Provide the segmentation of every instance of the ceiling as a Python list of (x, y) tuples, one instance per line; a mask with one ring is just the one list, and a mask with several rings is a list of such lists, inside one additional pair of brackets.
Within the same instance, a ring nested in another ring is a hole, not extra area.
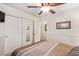
[[(39, 8), (27, 8), (28, 5), (32, 5), (36, 6), (34, 5), (39, 6), (42, 4), (40, 3), (2, 3), (4, 4), (17, 9), (30, 14), (37, 16), (39, 16), (38, 13), (39, 13), (41, 9)], [(50, 8), (56, 11), (56, 13), (60, 12), (61, 11), (69, 9), (75, 7), (79, 6), (79, 4), (77, 3), (67, 3), (59, 6), (53, 7)], [(41, 14), (43, 15), (39, 15), (41, 16), (45, 16), (45, 13)], [(49, 14), (51, 13), (47, 13), (47, 15)]]

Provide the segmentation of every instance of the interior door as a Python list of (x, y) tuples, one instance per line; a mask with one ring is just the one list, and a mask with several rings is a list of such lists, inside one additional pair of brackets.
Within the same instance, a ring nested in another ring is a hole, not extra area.
[(41, 40), (47, 40), (47, 23), (46, 22), (42, 22), (41, 25)]
[(5, 33), (5, 23), (0, 23), (0, 56), (3, 55), (4, 55), (4, 50), (5, 46), (4, 48), (5, 41), (5, 37), (4, 39)]
[(34, 29), (33, 33), (35, 34), (33, 34), (34, 36), (34, 43), (41, 41), (40, 40), (40, 21), (38, 20), (34, 20), (33, 24), (34, 26), (33, 25)]
[(14, 17), (10, 16), (7, 16), (6, 14), (5, 21), (5, 28), (6, 26), (5, 31), (6, 35), (5, 36), (5, 40), (6, 38), (5, 43), (5, 53), (9, 53), (16, 49), (17, 48), (21, 46), (22, 46), (22, 20), (19, 18)]
[(28, 45), (33, 44), (33, 21), (29, 19), (27, 20), (24, 19), (23, 22), (23, 46), (24, 46)]

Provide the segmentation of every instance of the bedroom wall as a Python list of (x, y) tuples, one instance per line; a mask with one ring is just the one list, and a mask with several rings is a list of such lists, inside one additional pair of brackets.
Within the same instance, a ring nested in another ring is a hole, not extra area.
[[(36, 31), (37, 35), (36, 37), (35, 35), (36, 39), (34, 40), (39, 41), (40, 39), (40, 33), (39, 35), (40, 31), (39, 33), (40, 29), (39, 31), (39, 25), (37, 24), (39, 24), (39, 20), (40, 20), (38, 17), (34, 16), (31, 15), (23, 12), (19, 10), (13, 8), (6, 5), (0, 4), (0, 11), (2, 11), (6, 13), (6, 15), (18, 18), (21, 20), (24, 20), (22, 19), (27, 20), (34, 20), (34, 22), (38, 22), (34, 24), (37, 26), (35, 26), (35, 30), (38, 30)], [(5, 30), (6, 32), (5, 27), (5, 23), (0, 23), (0, 43), (1, 41), (0, 46), (0, 55), (2, 55), (12, 52), (14, 50), (7, 51), (6, 49), (7, 45), (5, 45), (9, 42), (5, 43), (6, 41), (5, 42), (6, 36)], [(16, 46), (17, 43), (18, 42), (14, 43)], [(22, 39), (24, 37), (19, 38)], [(10, 43), (10, 45), (14, 45), (12, 44)], [(13, 41), (15, 41), (14, 38)], [(19, 45), (22, 46), (22, 45), (23, 44)], [(21, 34), (17, 34), (20, 35), (21, 35)], [(21, 42), (23, 41), (18, 41)], [(17, 48), (12, 48), (15, 49)], [(22, 33), (22, 31), (20, 32)], [(6, 19), (5, 18), (5, 20), (6, 20)], [(17, 21), (17, 20), (16, 19), (16, 21)], [(22, 24), (21, 23), (21, 25), (22, 25)], [(33, 30), (33, 29), (32, 28), (32, 30)], [(37, 38), (37, 36), (38, 36), (38, 37)], [(18, 40), (19, 40), (19, 39), (18, 38)]]
[[(47, 20), (48, 28), (48, 38), (49, 40), (53, 40), (67, 44), (77, 46), (78, 45), (79, 47), (79, 7), (74, 7), (74, 8), (62, 11), (63, 12), (59, 12), (53, 15), (49, 15), (44, 18)], [(56, 29), (56, 22), (63, 22), (64, 21), (71, 21), (71, 29)]]

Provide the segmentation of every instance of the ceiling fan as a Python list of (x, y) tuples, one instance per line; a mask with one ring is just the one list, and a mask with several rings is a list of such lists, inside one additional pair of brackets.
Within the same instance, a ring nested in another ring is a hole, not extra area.
[(58, 6), (66, 3), (41, 3), (41, 6), (26, 6), (29, 8), (41, 8), (42, 10), (37, 14), (40, 15), (44, 12), (50, 12), (51, 14), (55, 14), (56, 12), (49, 7), (53, 7)]

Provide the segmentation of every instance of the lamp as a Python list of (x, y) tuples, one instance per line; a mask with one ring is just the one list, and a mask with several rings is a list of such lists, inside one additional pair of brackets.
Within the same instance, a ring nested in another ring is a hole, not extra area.
[(45, 6), (41, 8), (43, 12), (47, 12), (51, 9), (50, 8), (49, 6)]

